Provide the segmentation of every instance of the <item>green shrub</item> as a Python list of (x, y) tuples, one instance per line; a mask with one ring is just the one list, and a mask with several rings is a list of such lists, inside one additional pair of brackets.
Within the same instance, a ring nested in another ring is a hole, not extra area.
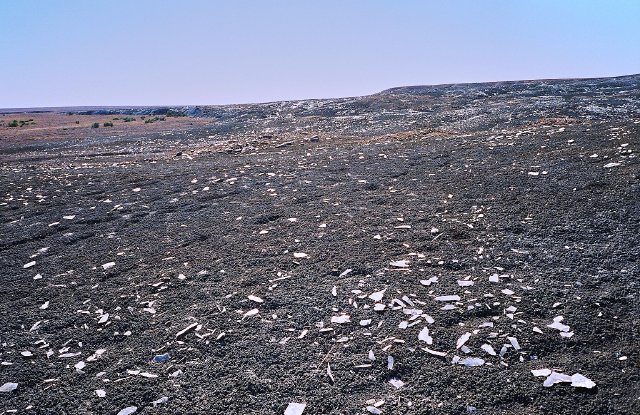
[(96, 122), (95, 124), (94, 122), (91, 126), (91, 128), (99, 128), (100, 124)]
[(102, 124), (104, 125), (102, 126), (107, 127), (113, 127), (113, 123), (111, 122), (106, 122)]
[(137, 120), (135, 119), (137, 118), (129, 117), (124, 117), (123, 120), (125, 122), (129, 122)]
[(18, 121), (16, 120), (11, 121), (8, 125), (10, 127), (18, 127)]

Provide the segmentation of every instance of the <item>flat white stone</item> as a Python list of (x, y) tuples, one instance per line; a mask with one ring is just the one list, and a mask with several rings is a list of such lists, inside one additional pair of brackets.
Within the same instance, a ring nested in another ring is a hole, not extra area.
[(306, 407), (306, 403), (299, 403), (291, 402), (287, 407), (284, 413), (284, 415), (302, 415)]

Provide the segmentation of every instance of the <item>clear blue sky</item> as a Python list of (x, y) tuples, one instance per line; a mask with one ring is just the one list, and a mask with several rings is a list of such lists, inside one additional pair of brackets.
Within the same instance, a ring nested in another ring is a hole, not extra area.
[(103, 105), (218, 104), (364, 95), (394, 86), (546, 78), (613, 76), (640, 72), (640, 0), (466, 0), (384, 0), (122, 0), (0, 0), (0, 107)]

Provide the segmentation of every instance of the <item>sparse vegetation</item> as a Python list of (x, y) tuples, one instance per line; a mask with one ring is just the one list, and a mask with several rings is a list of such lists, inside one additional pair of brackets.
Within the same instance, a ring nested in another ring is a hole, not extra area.
[(178, 111), (170, 109), (169, 109), (166, 114), (167, 117), (185, 117), (187, 114), (182, 111)]
[(124, 117), (123, 120), (125, 122), (129, 122), (137, 120), (135, 119), (137, 118), (129, 117)]
[(91, 127), (92, 128), (99, 128), (100, 124), (96, 122), (92, 124)]
[(9, 124), (6, 125), (9, 127), (22, 127), (26, 125), (35, 124), (34, 120), (33, 119), (25, 120), (17, 120), (13, 119)]
[(153, 117), (155, 118), (150, 118), (145, 120), (145, 124), (154, 123), (152, 122), (160, 121), (164, 121), (167, 119), (164, 117)]
[(111, 122), (105, 122), (104, 124), (103, 122), (103, 127), (113, 127), (113, 123)]

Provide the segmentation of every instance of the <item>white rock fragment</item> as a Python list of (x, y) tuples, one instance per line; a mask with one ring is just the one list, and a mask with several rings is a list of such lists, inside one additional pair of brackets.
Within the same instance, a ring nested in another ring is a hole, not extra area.
[(460, 287), (467, 287), (472, 286), (474, 285), (474, 281), (470, 280), (458, 280), (457, 282)]
[(496, 356), (496, 353), (493, 347), (490, 345), (486, 343), (482, 345), (481, 348), (483, 350), (488, 354), (494, 356)]
[(489, 281), (494, 283), (498, 283), (500, 282), (499, 275), (497, 274), (491, 274), (493, 275), (489, 276)]
[(342, 278), (346, 276), (352, 272), (354, 270), (350, 269), (347, 269), (341, 273), (338, 277), (338, 278)]
[(103, 354), (106, 352), (106, 349), (97, 349), (94, 354), (88, 357), (87, 357), (86, 361), (90, 362), (95, 361)]
[(8, 382), (0, 386), (0, 393), (9, 393), (13, 391), (18, 387), (18, 383)]
[(64, 218), (62, 219), (69, 220), (73, 220), (75, 217), (75, 215), (67, 215), (62, 217)]
[(26, 269), (31, 267), (35, 265), (36, 263), (36, 261), (32, 261), (30, 262), (29, 262), (23, 265), (23, 268)]
[(368, 359), (372, 361), (375, 361), (375, 355), (373, 351), (374, 350), (369, 350), (368, 355)]
[(458, 338), (458, 339), (456, 343), (456, 348), (459, 349), (468, 341), (471, 336), (471, 333), (467, 332)]
[(334, 285), (331, 291), (332, 296), (336, 297), (337, 295), (337, 287), (335, 286)]
[(82, 368), (83, 370), (86, 366), (86, 363), (84, 361), (80, 361), (74, 365), (74, 367), (78, 372), (82, 373)]
[(331, 319), (331, 323), (340, 324), (350, 323), (351, 322), (351, 318), (350, 315), (343, 314), (343, 315), (336, 316), (332, 316)]
[(327, 365), (327, 371), (326, 369), (327, 374), (330, 379), (332, 383), (335, 383), (335, 380), (331, 370), (330, 364), (328, 362)]
[(106, 314), (101, 315), (100, 319), (98, 320), (98, 324), (104, 324), (108, 321), (109, 317), (109, 313), (104, 313)]
[(547, 325), (547, 327), (552, 328), (558, 330), (562, 332), (567, 332), (570, 330), (570, 326), (560, 323), (563, 321), (564, 317), (562, 316), (558, 316), (553, 319), (553, 323)]
[(551, 370), (547, 368), (544, 368), (540, 369), (535, 369), (531, 370), (532, 375), (536, 377), (540, 377), (542, 376), (546, 377), (550, 375), (551, 374)]
[(34, 354), (30, 351), (22, 351), (20, 354), (24, 357), (32, 357), (33, 355)]
[(474, 367), (484, 365), (485, 361), (483, 359), (470, 357), (471, 358), (466, 358), (461, 361), (461, 364), (468, 367)]
[(408, 268), (409, 266), (409, 261), (407, 260), (397, 260), (399, 261), (394, 261), (390, 262), (390, 266), (400, 268)]
[(395, 362), (395, 360), (393, 356), (389, 355), (387, 359), (387, 366), (388, 370), (392, 370), (394, 366)]
[(405, 385), (406, 384), (402, 381), (394, 378), (389, 381), (390, 385), (391, 384), (397, 389), (399, 389)]
[(571, 386), (576, 387), (581, 387), (585, 388), (590, 389), (596, 386), (596, 384), (592, 381), (584, 376), (578, 373), (577, 373), (571, 376)]
[(502, 293), (506, 295), (513, 295), (514, 293), (515, 292), (509, 289), (504, 289), (500, 291), (502, 292)]
[(247, 298), (252, 301), (256, 302), (257, 303), (263, 303), (264, 301), (263, 299), (254, 295), (249, 295)]
[(384, 311), (386, 309), (386, 305), (381, 303), (376, 303), (374, 306), (374, 311)]
[(106, 391), (102, 389), (97, 389), (96, 391), (95, 389), (95, 393), (99, 398), (103, 398), (106, 397)]
[(380, 302), (382, 299), (386, 290), (387, 289), (385, 289), (375, 292), (373, 292), (368, 298), (374, 301), (375, 302)]
[(106, 270), (111, 268), (115, 266), (115, 262), (109, 262), (102, 265), (103, 270)]
[(445, 357), (447, 354), (447, 352), (442, 352), (434, 350), (427, 348), (423, 348), (421, 349), (428, 353), (430, 353), (429, 354), (441, 357)]
[(507, 337), (507, 339), (508, 339), (515, 350), (520, 350), (521, 348), (517, 339), (518, 338), (512, 337)]
[(365, 320), (360, 320), (359, 324), (364, 327), (369, 326), (371, 324), (372, 320), (370, 319), (363, 319)]
[(428, 327), (424, 327), (419, 333), (418, 335), (418, 339), (427, 343), (428, 345), (432, 345), (433, 341), (432, 337), (429, 335), (429, 331)]
[(609, 163), (608, 163), (603, 166), (605, 168), (609, 168), (616, 167), (621, 165), (621, 163), (613, 162)]
[(306, 258), (309, 256), (305, 253), (300, 252), (296, 252), (292, 255), (296, 258)]
[(446, 302), (451, 301), (460, 301), (461, 297), (458, 295), (446, 295), (442, 296), (439, 296), (435, 297), (435, 300), (438, 301)]
[(284, 415), (302, 415), (306, 407), (306, 403), (299, 403), (291, 402), (287, 407), (285, 410)]
[(135, 406), (129, 406), (131, 407), (127, 407), (118, 412), (117, 415), (128, 415), (132, 414), (136, 412), (138, 408)]
[(370, 413), (375, 415), (379, 415), (382, 414), (382, 411), (374, 406), (370, 406), (372, 405), (368, 406), (367, 405), (366, 410)]
[(50, 303), (51, 302), (47, 301), (41, 305), (40, 308), (41, 309), (43, 310), (48, 308)]
[(165, 396), (162, 397), (152, 402), (152, 404), (154, 407), (160, 405), (165, 404), (169, 401), (169, 397)]
[(197, 323), (193, 323), (191, 324), (182, 330), (177, 333), (176, 334), (176, 338), (178, 339), (185, 335), (196, 328), (198, 325)]
[(550, 387), (557, 383), (566, 382), (572, 382), (572, 377), (570, 376), (552, 371), (543, 383), (544, 388), (545, 387)]
[(420, 283), (425, 286), (429, 286), (434, 283), (438, 282), (438, 277), (432, 277), (426, 280), (420, 280)]
[(252, 309), (243, 314), (243, 319), (249, 317), (259, 314), (259, 310), (257, 308), (253, 308), (255, 309)]

